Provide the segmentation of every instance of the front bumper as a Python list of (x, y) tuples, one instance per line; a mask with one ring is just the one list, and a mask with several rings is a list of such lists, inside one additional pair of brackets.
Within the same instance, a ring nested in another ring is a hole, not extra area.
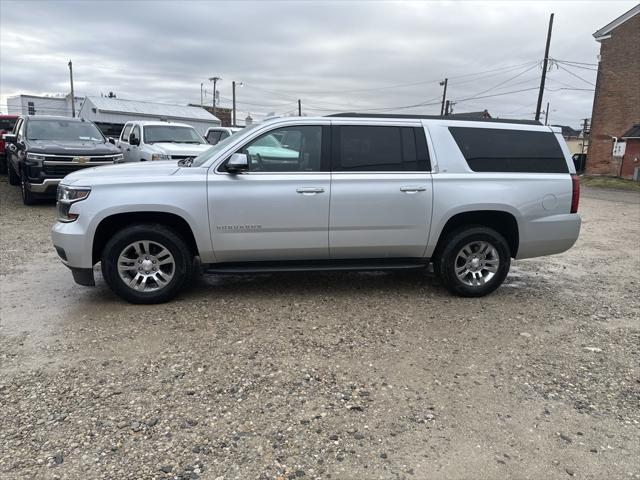
[(53, 245), (56, 249), (62, 263), (72, 269), (93, 269), (92, 248), (91, 236), (87, 234), (87, 229), (80, 218), (76, 221), (67, 223), (57, 222), (53, 225), (51, 236)]
[(46, 179), (41, 183), (27, 183), (27, 187), (30, 191), (34, 193), (51, 195), (55, 196), (58, 184), (60, 183), (61, 179)]

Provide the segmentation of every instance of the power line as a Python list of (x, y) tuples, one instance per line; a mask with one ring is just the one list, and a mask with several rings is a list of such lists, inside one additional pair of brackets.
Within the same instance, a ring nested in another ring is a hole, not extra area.
[(595, 87), (596, 85), (593, 83), (587, 80), (572, 72), (566, 68), (561, 65), (558, 65), (559, 68), (565, 71), (571, 75), (588, 84)]
[[(300, 96), (312, 95), (347, 93), (363, 92), (414, 86), (439, 82), (441, 78), (427, 80), (376, 87), (357, 89), (341, 90), (321, 91), (314, 91), (300, 92)], [(539, 60), (535, 60), (516, 65), (500, 67), (484, 71), (448, 77), (450, 80), (475, 76), (496, 72), (503, 73), (534, 64), (538, 64)], [(250, 86), (255, 89), (262, 90), (282, 95), (290, 98), (294, 98), (291, 94), (278, 90), (269, 89), (245, 83), (245, 86)]]

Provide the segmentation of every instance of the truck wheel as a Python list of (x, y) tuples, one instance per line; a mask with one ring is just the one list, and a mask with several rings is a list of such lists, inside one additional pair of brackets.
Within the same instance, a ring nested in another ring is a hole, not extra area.
[(156, 224), (145, 224), (126, 227), (118, 232), (108, 241), (103, 250), (101, 260), (102, 273), (106, 282), (115, 293), (131, 303), (142, 304), (162, 303), (171, 299), (191, 280), (193, 269), (193, 255), (185, 241), (174, 231), (162, 225)]
[(490, 228), (479, 226), (470, 226), (455, 231), (445, 239), (445, 246), (436, 262), (438, 263), (436, 271), (445, 287), (452, 293), (466, 297), (478, 297), (486, 295), (492, 292), (501, 285), (508, 273), (510, 266), (510, 247), (502, 235)]
[(24, 205), (33, 205), (37, 202), (37, 198), (35, 194), (28, 189), (27, 182), (27, 178), (24, 174), (20, 178), (21, 195), (22, 199)]
[(10, 161), (7, 161), (8, 179), (9, 184), (13, 186), (16, 186), (20, 184), (20, 178), (14, 170)]

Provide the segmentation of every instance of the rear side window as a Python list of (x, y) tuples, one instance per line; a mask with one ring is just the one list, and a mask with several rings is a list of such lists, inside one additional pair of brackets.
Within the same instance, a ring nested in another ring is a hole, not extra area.
[(339, 126), (334, 129), (336, 136), (334, 140), (334, 171), (426, 171), (430, 170), (428, 151), (423, 128), (387, 126)]
[(476, 172), (515, 172), (538, 173), (568, 173), (568, 167), (562, 150), (554, 134), (550, 132), (481, 128), (457, 127), (449, 127), (449, 130), (461, 151), (470, 168)]

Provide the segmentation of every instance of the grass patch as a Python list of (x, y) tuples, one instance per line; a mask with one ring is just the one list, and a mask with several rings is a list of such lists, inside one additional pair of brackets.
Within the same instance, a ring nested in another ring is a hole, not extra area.
[(600, 188), (613, 189), (640, 192), (640, 182), (615, 177), (595, 176), (580, 176), (580, 184), (587, 187)]

